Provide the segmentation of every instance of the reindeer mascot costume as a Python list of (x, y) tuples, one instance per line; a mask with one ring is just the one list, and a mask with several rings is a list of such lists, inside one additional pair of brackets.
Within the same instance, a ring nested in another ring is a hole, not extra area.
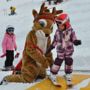
[(55, 8), (54, 7), (51, 13), (50, 12), (48, 8), (46, 7), (45, 6), (44, 2), (41, 6), (39, 14), (36, 10), (33, 10), (34, 21), (33, 22), (34, 24), (32, 28), (28, 34), (26, 38), (25, 46), (24, 48), (22, 60), (21, 74), (17, 74), (9, 75), (3, 78), (2, 82), (6, 81), (7, 82), (22, 82), (26, 83), (29, 82), (29, 83), (33, 81), (38, 77), (40, 77), (45, 78), (46, 74), (46, 68), (50, 67), (53, 63), (53, 60), (51, 52), (46, 55), (45, 54), (47, 49), (50, 45), (51, 44), (50, 35), (52, 32), (54, 21), (56, 15), (62, 13), (62, 10), (57, 10), (57, 12)]

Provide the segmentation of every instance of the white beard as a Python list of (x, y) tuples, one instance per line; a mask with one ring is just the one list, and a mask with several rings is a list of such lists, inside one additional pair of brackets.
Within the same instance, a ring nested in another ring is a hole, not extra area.
[(39, 30), (36, 32), (37, 42), (37, 46), (41, 49), (44, 54), (46, 53), (47, 45), (47, 43), (48, 37), (45, 37), (45, 33), (41, 30)]

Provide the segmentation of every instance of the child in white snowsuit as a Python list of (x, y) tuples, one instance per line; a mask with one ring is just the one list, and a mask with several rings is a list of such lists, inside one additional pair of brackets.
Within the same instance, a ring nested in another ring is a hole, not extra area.
[(55, 81), (56, 77), (56, 75), (58, 72), (61, 66), (63, 61), (65, 61), (65, 67), (66, 79), (71, 80), (71, 76), (72, 70), (73, 61), (72, 57), (74, 50), (73, 44), (76, 45), (76, 46), (81, 44), (81, 42), (79, 39), (78, 41), (74, 31), (71, 26), (70, 23), (68, 15), (64, 13), (60, 14), (59, 16), (57, 16), (55, 20), (56, 20), (56, 22), (58, 29), (56, 30), (52, 45), (48, 48), (47, 53), (49, 52), (54, 48), (56, 47), (54, 46), (58, 46), (56, 48), (57, 52), (57, 56), (54, 62), (54, 63), (51, 68), (51, 77), (50, 75), (51, 80)]

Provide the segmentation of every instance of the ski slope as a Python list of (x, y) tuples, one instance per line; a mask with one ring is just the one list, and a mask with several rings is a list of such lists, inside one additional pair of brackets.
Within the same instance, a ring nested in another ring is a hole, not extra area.
[[(25, 40), (28, 32), (32, 29), (33, 22), (32, 9), (34, 9), (39, 10), (40, 6), (43, 1), (41, 0), (11, 0), (7, 2), (6, 0), (0, 0), (0, 54), (1, 56), (2, 52), (1, 44), (7, 25), (13, 25), (15, 28), (15, 32), (17, 39), (18, 51), (21, 53), (19, 58), (14, 60), (14, 65), (16, 65), (19, 61), (22, 56), (22, 52), (24, 47)], [(82, 40), (82, 45), (77, 47), (75, 47), (75, 51), (73, 56), (74, 60), (74, 64), (73, 69), (76, 70), (90, 70), (90, 37), (90, 29), (89, 31), (90, 23), (90, 0), (66, 0), (66, 2), (61, 3), (63, 4), (47, 6), (50, 8), (54, 7), (54, 6), (58, 9), (63, 9), (64, 11), (65, 12), (69, 14), (70, 20), (73, 28), (76, 32), (78, 39)], [(26, 84), (12, 83), (5, 86), (0, 86), (0, 90), (16, 90), (14, 89), (20, 90), (24, 90), (29, 86), (31, 85), (32, 87), (32, 84)], [(11, 6), (15, 6), (16, 8), (16, 12), (17, 14), (13, 16), (8, 16), (9, 12), (10, 14), (9, 7)], [(10, 72), (0, 72), (0, 79), (1, 81), (2, 77), (6, 75), (12, 73)], [(0, 67), (3, 67), (5, 59), (6, 58), (0, 58)], [(54, 49), (53, 51), (53, 55), (54, 59), (56, 57), (56, 53)], [(54, 32), (53, 32), (51, 36), (53, 39)], [(54, 31), (56, 28), (56, 24), (54, 27)], [(64, 64), (62, 67), (63, 70), (64, 66)]]

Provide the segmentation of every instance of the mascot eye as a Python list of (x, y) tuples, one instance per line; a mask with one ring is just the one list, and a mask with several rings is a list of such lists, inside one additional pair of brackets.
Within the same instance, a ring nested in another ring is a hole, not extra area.
[(47, 21), (44, 19), (40, 19), (39, 22), (42, 27), (46, 27), (47, 25)]

